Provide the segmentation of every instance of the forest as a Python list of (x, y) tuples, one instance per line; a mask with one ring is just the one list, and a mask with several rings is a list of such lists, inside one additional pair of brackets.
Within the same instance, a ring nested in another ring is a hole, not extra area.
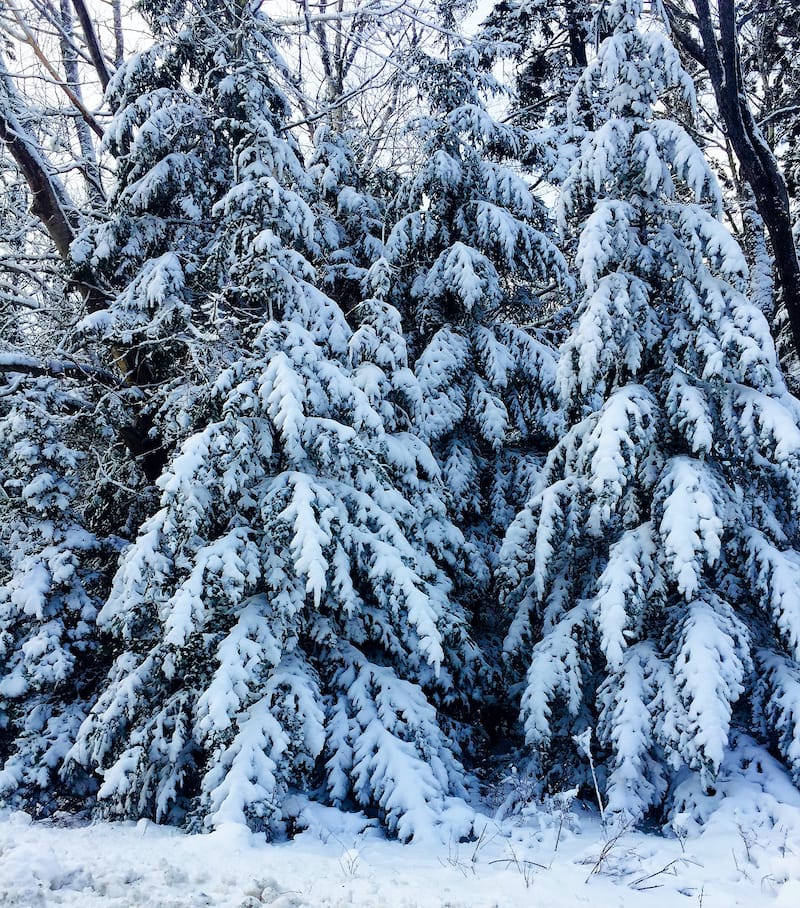
[(298, 829), (297, 797), (374, 818), (389, 836), (411, 841), (435, 826), (472, 836), (475, 809), (500, 790), (506, 814), (575, 790), (610, 823), (668, 825), (701, 816), (740, 732), (800, 784), (800, 66), (796, 0), (501, 0), (476, 4), (458, 0), (135, 0), (1, 0), (0, 19), (0, 803), (41, 818), (65, 811), (94, 818), (148, 820), (203, 832), (234, 822), (279, 839)]

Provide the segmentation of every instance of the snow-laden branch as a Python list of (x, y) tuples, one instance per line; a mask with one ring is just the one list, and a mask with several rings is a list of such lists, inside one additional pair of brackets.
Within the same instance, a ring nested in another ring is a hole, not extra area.
[(11, 373), (35, 376), (66, 377), (98, 382), (108, 386), (119, 387), (125, 384), (124, 378), (118, 373), (113, 372), (101, 367), (68, 359), (60, 359), (54, 358), (42, 359), (15, 352), (0, 352), (0, 373)]

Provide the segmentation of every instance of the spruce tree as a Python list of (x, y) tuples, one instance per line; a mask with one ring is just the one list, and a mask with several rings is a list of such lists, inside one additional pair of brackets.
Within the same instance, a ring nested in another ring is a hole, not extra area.
[[(230, 90), (223, 61), (236, 53), (239, 20), (245, 13), (231, 0), (223, 2), (231, 25), (222, 30), (217, 20), (219, 4), (210, 0), (164, 6), (144, 0), (140, 6), (158, 40), (150, 47), (132, 56), (113, 74), (105, 95), (114, 116), (105, 133), (104, 145), (115, 167), (104, 219), (88, 223), (71, 246), (71, 268), (76, 279), (101, 288), (106, 299), (102, 306), (93, 306), (76, 328), (81, 342), (118, 370), (128, 389), (124, 396), (129, 410), (120, 434), (150, 482), (157, 479), (170, 454), (191, 428), (198, 395), (230, 360), (252, 317), (243, 300), (233, 291), (222, 298), (207, 248), (213, 241), (214, 210), (233, 181), (238, 96)], [(191, 29), (181, 29), (182, 15), (190, 6), (197, 20)], [(276, 161), (276, 178), (292, 186), (297, 174), (286, 173)], [(285, 103), (277, 94), (264, 103), (278, 105), (272, 115), (280, 121)]]
[(512, 620), (505, 650), (527, 667), (521, 716), (536, 770), (553, 783), (580, 779), (578, 746), (572, 739), (595, 727), (610, 811), (637, 819), (666, 803), (678, 806), (710, 789), (738, 722), (750, 723), (780, 748), (798, 778), (800, 666), (796, 588), (800, 558), (798, 527), (800, 408), (786, 390), (763, 313), (747, 299), (746, 260), (721, 220), (721, 195), (708, 163), (685, 129), (663, 114), (674, 97), (693, 105), (693, 87), (664, 31), (653, 21), (642, 27), (642, 0), (615, 0), (602, 6), (609, 33), (569, 98), (568, 123), (578, 152), (560, 191), (561, 229), (580, 233), (576, 265), (585, 291), (570, 335), (561, 350), (557, 381), (569, 429), (551, 451), (532, 495), (509, 529), (501, 552), (505, 604)]

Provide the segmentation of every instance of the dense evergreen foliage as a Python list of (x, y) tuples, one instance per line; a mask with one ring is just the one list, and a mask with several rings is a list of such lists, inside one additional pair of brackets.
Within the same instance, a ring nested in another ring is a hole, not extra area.
[(693, 104), (692, 89), (674, 50), (660, 33), (637, 28), (638, 2), (618, 2), (606, 10), (611, 31), (570, 97), (568, 123), (578, 152), (561, 189), (559, 211), (564, 228), (581, 232), (576, 261), (585, 294), (559, 358), (559, 388), (571, 428), (551, 453), (531, 498), (507, 533), (501, 561), (508, 602), (517, 611), (505, 646), (511, 652), (532, 647), (522, 708), (527, 742), (541, 751), (543, 769), (557, 765), (559, 774), (575, 749), (571, 738), (596, 723), (600, 745), (608, 755), (607, 792), (611, 809), (639, 817), (662, 801), (682, 766), (697, 772), (700, 785), (709, 786), (723, 759), (737, 703), (786, 745), (794, 739), (792, 662), (795, 658), (794, 606), (786, 584), (797, 563), (798, 409), (776, 366), (774, 347), (763, 314), (745, 298), (747, 266), (742, 252), (718, 220), (722, 205), (716, 182), (699, 149), (678, 123), (654, 116), (655, 105), (672, 89)]
[[(138, 128), (136, 165), (123, 172), (117, 196), (124, 221), (132, 195), (160, 206), (132, 228), (145, 230), (148, 242), (126, 243), (149, 254), (102, 319), (128, 333), (131, 307), (145, 306), (142, 332), (149, 340), (177, 320), (187, 332), (196, 318), (219, 351), (220, 368), (209, 356), (182, 426), (185, 436), (159, 480), (160, 506), (125, 553), (98, 622), (119, 640), (120, 653), (67, 761), (101, 771), (100, 806), (108, 814), (188, 817), (212, 826), (233, 819), (276, 831), (288, 791), (319, 784), (333, 802), (378, 808), (389, 829), (407, 838), (444, 809), (448, 797), (462, 792), (461, 767), (435, 710), (463, 702), (477, 664), (464, 612), (450, 593), (465, 556), (463, 538), (447, 516), (433, 458), (399, 411), (390, 391), (415, 396), (396, 314), (386, 302), (380, 261), (364, 277), (356, 333), (335, 301), (318, 286), (308, 256), (319, 251), (308, 198), (313, 192), (295, 146), (280, 129), (286, 106), (269, 79), (277, 60), (265, 20), (215, 5), (197, 29), (189, 16), (176, 46), (209, 47), (208, 61), (195, 55), (184, 65), (199, 68), (191, 117), (209, 125), (207, 140), (186, 158), (140, 140), (160, 112), (184, 104), (183, 67), (174, 67), (169, 84), (152, 57), (182, 61), (171, 44), (129, 65), (126, 84), (137, 83), (139, 94), (124, 98), (111, 131), (122, 137), (139, 116), (141, 93), (156, 74), (160, 104)], [(203, 182), (207, 205), (189, 205), (201, 224), (180, 227), (191, 235), (190, 272), (171, 236), (147, 229), (162, 219), (160, 189), (195, 184), (194, 173), (214, 173), (218, 196)], [(95, 246), (114, 259), (105, 228), (91, 236)], [(212, 44), (208, 23), (233, 36), (227, 45)], [(214, 302), (214, 319), (189, 301), (200, 296)], [(332, 143), (328, 172), (340, 150)]]
[[(531, 798), (595, 782), (610, 813), (627, 821), (700, 813), (738, 727), (746, 727), (800, 779), (800, 406), (786, 387), (768, 322), (779, 300), (762, 221), (748, 200), (742, 246), (732, 234), (720, 182), (693, 132), (696, 89), (657, 6), (637, 0), (502, 0), (473, 39), (458, 37), (455, 6), (430, 4), (427, 38), (373, 2), (353, 11), (353, 32), (381, 43), (388, 103), (377, 115), (367, 102), (384, 69), (366, 71), (360, 92), (348, 89), (361, 44), (327, 40), (333, 13), (281, 20), (238, 0), (176, 0), (167, 7), (141, 2), (155, 40), (109, 75), (104, 149), (114, 183), (90, 191), (93, 208), (50, 223), (72, 237), (68, 266), (47, 293), (81, 290), (86, 310), (63, 325), (59, 360), (37, 356), (55, 330), (50, 314), (19, 320), (0, 355), (0, 798), (48, 813), (65, 803), (107, 817), (148, 818), (207, 830), (231, 821), (278, 836), (302, 823), (303, 798), (368, 813), (401, 838), (468, 835), (481, 797), (476, 778), (495, 782), (521, 762)], [(327, 107), (315, 114), (288, 36), (317, 40)], [(20, 100), (1, 78), (2, 137)], [(497, 61), (513, 61), (516, 93), (497, 79)]]

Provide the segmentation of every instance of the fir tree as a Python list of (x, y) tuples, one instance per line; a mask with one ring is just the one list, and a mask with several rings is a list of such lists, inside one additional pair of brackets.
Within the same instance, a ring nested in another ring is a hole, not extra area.
[(521, 719), (539, 771), (550, 778), (575, 771), (576, 746), (571, 739), (596, 726), (611, 811), (637, 818), (665, 803), (686, 804), (710, 787), (728, 746), (737, 714), (776, 741), (798, 777), (799, 672), (795, 580), (800, 558), (797, 503), (800, 408), (786, 390), (763, 313), (748, 301), (745, 258), (722, 223), (720, 190), (703, 155), (680, 124), (658, 114), (674, 94), (693, 104), (693, 87), (666, 35), (657, 27), (641, 28), (641, 0), (617, 0), (602, 7), (609, 34), (570, 97), (568, 121), (579, 152), (562, 186), (559, 207), (563, 230), (581, 233), (576, 263), (585, 292), (570, 336), (561, 351), (557, 382), (570, 429), (552, 450), (530, 500), (508, 530), (501, 555), (507, 605), (513, 618), (505, 649), (528, 664)]
[[(151, 482), (158, 477), (171, 452), (191, 428), (198, 395), (231, 360), (240, 344), (247, 342), (253, 315), (253, 301), (235, 284), (221, 290), (216, 268), (226, 268), (208, 254), (218, 216), (216, 209), (235, 180), (237, 143), (243, 138), (239, 94), (234, 85), (237, 77), (225, 63), (236, 55), (247, 10), (230, 0), (177, 1), (164, 10), (163, 5), (142, 2), (141, 7), (159, 39), (149, 48), (133, 55), (112, 77), (105, 96), (115, 114), (105, 134), (104, 145), (114, 161), (115, 184), (110, 194), (105, 218), (86, 227), (71, 246), (71, 265), (76, 278), (102, 285), (108, 304), (89, 312), (77, 327), (86, 345), (97, 344), (104, 361), (113, 363), (128, 384), (129, 422), (120, 433)], [(275, 160), (274, 189), (279, 197), (283, 183), (290, 189), (302, 174), (295, 154)], [(277, 125), (287, 111), (285, 99), (267, 87), (269, 95), (262, 99), (266, 119)], [(273, 46), (267, 41), (258, 49), (268, 66), (281, 65)], [(182, 14), (194, 14), (193, 28), (181, 30)], [(225, 28), (220, 27), (219, 15), (228, 16)]]

